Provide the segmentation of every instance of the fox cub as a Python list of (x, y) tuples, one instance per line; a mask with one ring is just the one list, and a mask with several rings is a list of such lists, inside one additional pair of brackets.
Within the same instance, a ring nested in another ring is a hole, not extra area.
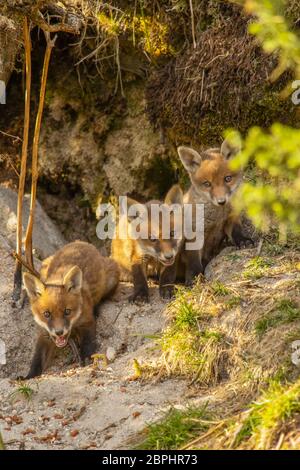
[[(187, 284), (191, 283), (195, 275), (203, 272), (206, 265), (218, 251), (222, 242), (226, 236), (238, 246), (249, 241), (253, 243), (251, 239), (247, 237), (243, 234), (240, 219), (234, 215), (230, 201), (232, 196), (239, 186), (242, 180), (242, 170), (234, 171), (229, 167), (230, 159), (236, 155), (241, 149), (231, 146), (226, 139), (220, 148), (212, 148), (200, 153), (191, 148), (183, 146), (178, 147), (178, 153), (181, 160), (190, 177), (191, 184), (190, 188), (184, 196), (184, 203), (204, 205), (204, 243), (203, 248), (199, 251), (193, 251), (183, 250), (183, 258), (185, 266), (185, 279)], [(194, 229), (195, 224), (193, 219), (192, 224)]]
[[(182, 234), (182, 214), (178, 217), (173, 214), (172, 206), (176, 204), (181, 210), (183, 206), (183, 193), (178, 185), (174, 185), (169, 191), (163, 203), (155, 200), (151, 201), (144, 205), (127, 197), (127, 205), (128, 209), (134, 205), (141, 208), (132, 218), (126, 214), (121, 215), (118, 226), (116, 237), (112, 242), (112, 258), (118, 262), (121, 268), (121, 280), (132, 280), (134, 285), (134, 292), (128, 299), (132, 301), (141, 300), (149, 303), (149, 296), (147, 280), (147, 275), (155, 273), (159, 276), (159, 291), (162, 298), (168, 298), (172, 297), (176, 275), (177, 256), (183, 243)], [(157, 220), (150, 216), (154, 205), (161, 211), (161, 217)], [(133, 235), (133, 223), (139, 221), (140, 228), (138, 237)], [(167, 233), (163, 230), (163, 223), (164, 215), (170, 222)], [(121, 229), (125, 235), (124, 240), (120, 238)]]
[(34, 318), (40, 329), (34, 355), (29, 372), (26, 379), (41, 375), (50, 362), (57, 347), (62, 348), (66, 346), (70, 337), (75, 338), (79, 342), (81, 361), (85, 362), (95, 352), (96, 342), (95, 338), (96, 332), (96, 325), (93, 310), (96, 305), (116, 289), (119, 279), (119, 269), (117, 264), (111, 259), (102, 256), (95, 247), (88, 243), (76, 241), (65, 246), (43, 262), (40, 273), (41, 280), (29, 273), (24, 273), (23, 279), (26, 290), (30, 300), (31, 308)]

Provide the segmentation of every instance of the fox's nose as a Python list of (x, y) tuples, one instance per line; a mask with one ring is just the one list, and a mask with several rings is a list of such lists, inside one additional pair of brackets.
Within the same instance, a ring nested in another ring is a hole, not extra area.
[(173, 253), (168, 253), (164, 254), (165, 259), (169, 260), (173, 258)]
[(64, 330), (60, 329), (61, 330), (55, 330), (55, 334), (58, 336), (62, 336), (64, 334)]
[(217, 201), (219, 205), (224, 205), (226, 203), (226, 199), (224, 198), (218, 198)]

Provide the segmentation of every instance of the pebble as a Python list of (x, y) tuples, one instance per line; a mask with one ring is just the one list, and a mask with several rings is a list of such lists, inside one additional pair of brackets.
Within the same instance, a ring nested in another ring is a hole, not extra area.
[(111, 347), (108, 347), (106, 351), (106, 355), (107, 359), (109, 362), (113, 362), (115, 360), (117, 353), (116, 355), (116, 351), (115, 348)]

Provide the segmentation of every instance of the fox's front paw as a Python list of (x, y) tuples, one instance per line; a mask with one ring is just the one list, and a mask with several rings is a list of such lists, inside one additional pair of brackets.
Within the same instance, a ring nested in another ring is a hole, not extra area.
[(141, 291), (134, 292), (128, 299), (130, 303), (138, 303), (142, 302), (145, 303), (149, 303), (149, 295), (148, 291), (141, 290)]
[(26, 376), (24, 376), (20, 375), (14, 378), (13, 380), (20, 382), (26, 381), (31, 379), (37, 376), (33, 375), (32, 375), (28, 373)]
[(185, 281), (185, 286), (188, 287), (192, 287), (194, 283), (194, 278), (187, 278)]
[(174, 285), (163, 285), (165, 286), (160, 286), (159, 291), (160, 295), (163, 299), (168, 300), (172, 299), (174, 295)]
[(233, 230), (232, 235), (232, 239), (234, 243), (239, 249), (241, 248), (245, 248), (250, 246), (254, 246), (254, 240), (250, 237), (245, 235), (242, 230), (241, 227), (235, 227)]

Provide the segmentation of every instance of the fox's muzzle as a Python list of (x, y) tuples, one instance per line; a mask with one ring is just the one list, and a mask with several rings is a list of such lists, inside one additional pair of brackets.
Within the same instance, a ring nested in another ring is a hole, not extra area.
[(53, 331), (51, 331), (51, 337), (57, 347), (62, 348), (66, 346), (68, 342), (68, 341), (71, 331), (66, 330), (66, 328), (62, 329), (57, 329)]

